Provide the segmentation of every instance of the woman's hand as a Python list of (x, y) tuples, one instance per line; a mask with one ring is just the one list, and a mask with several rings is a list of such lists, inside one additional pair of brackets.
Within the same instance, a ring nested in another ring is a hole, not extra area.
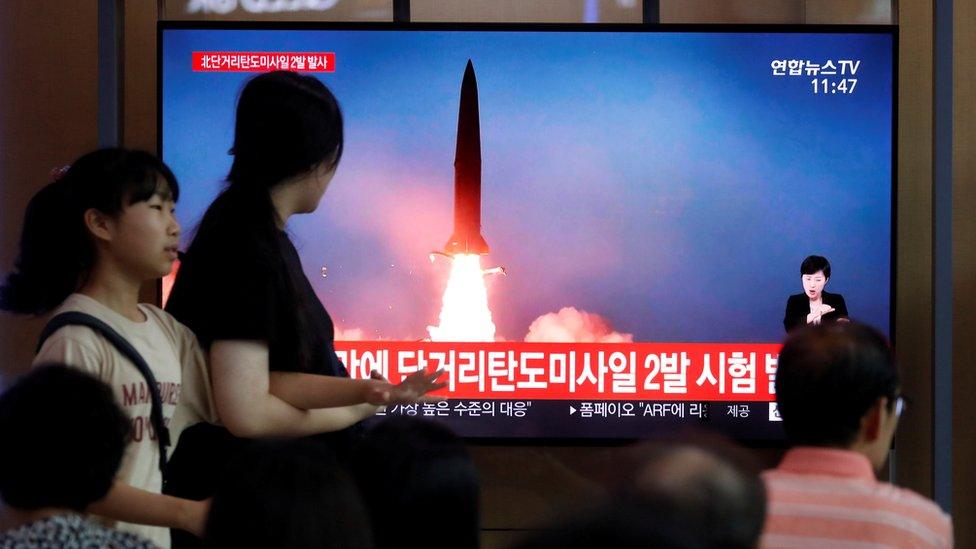
[(807, 324), (818, 324), (822, 321), (822, 316), (835, 311), (835, 308), (826, 304), (821, 304), (817, 310), (807, 315)]
[(427, 394), (445, 387), (447, 383), (438, 381), (445, 372), (439, 369), (431, 373), (420, 371), (411, 374), (400, 383), (395, 385), (391, 383), (377, 370), (371, 371), (370, 377), (377, 385), (369, 390), (368, 403), (376, 405), (411, 404), (419, 402), (437, 402), (445, 399)]

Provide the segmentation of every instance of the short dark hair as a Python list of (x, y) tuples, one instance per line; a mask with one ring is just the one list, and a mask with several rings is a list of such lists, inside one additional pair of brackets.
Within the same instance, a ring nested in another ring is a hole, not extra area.
[(367, 517), (354, 483), (335, 461), (333, 452), (321, 441), (310, 439), (248, 441), (242, 452), (228, 467), (217, 484), (206, 526), (205, 545), (212, 547), (316, 547), (325, 549), (368, 548), (372, 546), (372, 538)]
[(643, 463), (636, 475), (632, 475), (625, 490), (632, 498), (643, 502), (642, 506), (659, 520), (672, 524), (689, 534), (689, 538), (707, 547), (750, 548), (757, 546), (765, 522), (766, 510), (766, 495), (764, 486), (759, 476), (759, 468), (752, 456), (728, 440), (712, 435), (702, 435), (669, 441), (663, 440), (639, 449), (643, 455)]
[(778, 408), (787, 437), (793, 444), (819, 446), (848, 446), (855, 440), (863, 417), (880, 397), (888, 398), (889, 407), (893, 405), (900, 388), (899, 376), (891, 347), (884, 335), (867, 325), (850, 322), (806, 326), (792, 332), (781, 349), (775, 383)]
[(65, 508), (82, 511), (89, 505), (105, 496), (113, 483), (122, 459), (131, 424), (117, 404), (109, 386), (85, 372), (59, 364), (49, 364), (37, 367), (21, 377), (0, 396), (0, 485), (0, 497), (13, 508), (29, 510), (48, 507)]
[[(390, 549), (398, 547), (459, 548), (473, 548), (479, 545), (479, 489), (476, 470), (460, 438), (444, 426), (424, 419), (401, 416), (384, 420), (369, 431), (355, 450), (352, 469), (375, 528), (376, 545), (378, 549)], [(415, 527), (427, 518), (431, 509), (437, 509), (438, 523), (437, 535), (432, 537)]]
[(810, 255), (803, 260), (800, 267), (800, 271), (801, 275), (812, 275), (819, 271), (823, 271), (825, 277), (830, 279), (831, 273), (831, 267), (829, 262), (825, 257), (817, 255)]

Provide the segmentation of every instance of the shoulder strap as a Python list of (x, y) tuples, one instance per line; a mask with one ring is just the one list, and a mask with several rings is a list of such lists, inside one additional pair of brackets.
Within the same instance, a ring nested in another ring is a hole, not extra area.
[(133, 363), (145, 379), (150, 393), (152, 406), (150, 416), (153, 427), (156, 432), (160, 455), (159, 464), (160, 470), (165, 478), (166, 456), (166, 449), (170, 444), (169, 432), (163, 420), (162, 401), (157, 382), (148, 364), (133, 346), (119, 333), (97, 317), (85, 313), (74, 311), (57, 314), (48, 323), (43, 330), (37, 348), (38, 352), (46, 340), (62, 327), (70, 325), (79, 325), (88, 327), (105, 338), (123, 355)]

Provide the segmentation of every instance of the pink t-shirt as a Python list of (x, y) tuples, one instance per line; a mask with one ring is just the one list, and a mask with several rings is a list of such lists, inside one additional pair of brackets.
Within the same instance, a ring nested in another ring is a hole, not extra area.
[(799, 447), (788, 451), (778, 468), (763, 473), (768, 499), (767, 519), (761, 543), (764, 548), (844, 547), (855, 548), (906, 547), (953, 547), (951, 518), (931, 501), (911, 491), (877, 480), (868, 459), (862, 454), (840, 449)]

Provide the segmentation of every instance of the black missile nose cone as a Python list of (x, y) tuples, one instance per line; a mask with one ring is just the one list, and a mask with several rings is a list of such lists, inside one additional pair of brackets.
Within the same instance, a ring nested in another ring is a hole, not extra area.
[(480, 186), (480, 128), (478, 98), (478, 87), (472, 62), (469, 58), (463, 77), (461, 85), (459, 105), (457, 143), (455, 162), (468, 162), (472, 167), (476, 166), (478, 182)]
[(473, 67), (473, 63), (471, 59), (469, 59), (466, 65), (462, 80), (462, 85), (469, 85), (468, 83), (470, 82), (474, 85), (476, 85), (476, 81), (475, 72)]

